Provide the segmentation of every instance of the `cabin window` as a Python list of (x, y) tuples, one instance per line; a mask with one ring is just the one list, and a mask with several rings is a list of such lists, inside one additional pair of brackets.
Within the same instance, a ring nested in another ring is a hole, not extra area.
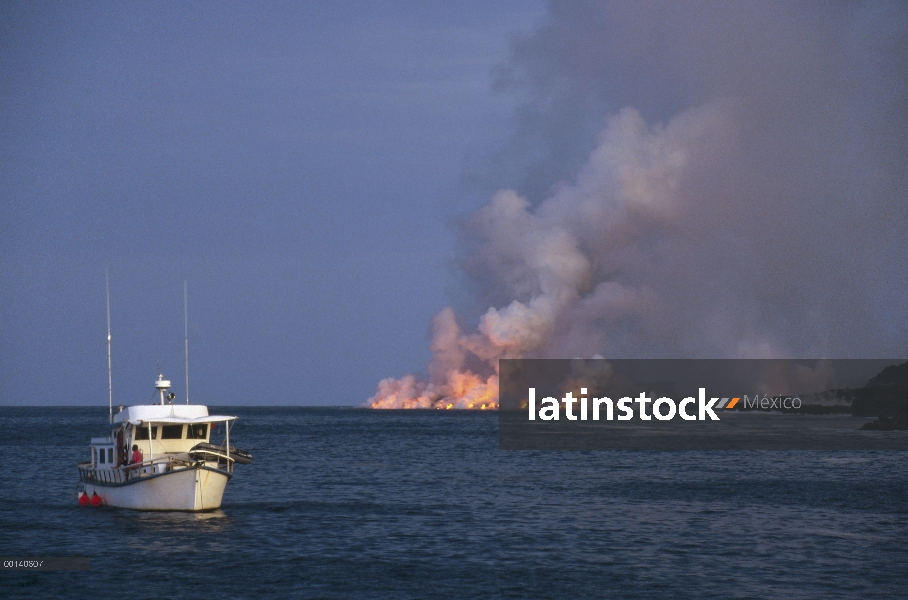
[[(148, 426), (140, 426), (135, 428), (134, 440), (149, 440), (149, 430)], [(157, 427), (151, 427), (151, 440), (157, 439)]]
[(113, 456), (113, 448), (108, 448), (107, 451), (107, 459), (108, 464), (113, 464), (114, 461)]
[(105, 460), (105, 454), (104, 449), (99, 449), (99, 463), (103, 465), (106, 461)]
[(208, 424), (192, 424), (188, 426), (188, 439), (206, 439), (207, 437)]
[(166, 425), (162, 426), (162, 439), (182, 439), (183, 435), (183, 424), (177, 425)]

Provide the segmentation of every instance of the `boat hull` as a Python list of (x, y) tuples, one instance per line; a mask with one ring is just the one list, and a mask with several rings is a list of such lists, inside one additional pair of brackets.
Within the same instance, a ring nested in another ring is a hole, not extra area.
[(84, 481), (84, 491), (90, 497), (97, 493), (103, 505), (137, 510), (158, 511), (208, 511), (220, 508), (225, 488), (231, 475), (215, 468), (200, 466), (169, 471), (132, 479), (124, 483), (105, 483), (94, 481)]

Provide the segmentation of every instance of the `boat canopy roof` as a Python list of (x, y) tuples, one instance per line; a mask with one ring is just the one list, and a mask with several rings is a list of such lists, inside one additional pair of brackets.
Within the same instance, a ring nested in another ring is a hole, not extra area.
[(205, 423), (231, 421), (238, 418), (234, 416), (209, 415), (207, 406), (201, 405), (139, 405), (127, 407), (113, 416), (113, 424), (127, 423), (135, 425), (146, 423), (173, 423), (177, 424), (188, 423)]
[(134, 425), (162, 423), (164, 424), (205, 423), (222, 422), (235, 420), (239, 417), (232, 416), (212, 415), (212, 416), (193, 418), (168, 417), (138, 420), (129, 420), (128, 423)]

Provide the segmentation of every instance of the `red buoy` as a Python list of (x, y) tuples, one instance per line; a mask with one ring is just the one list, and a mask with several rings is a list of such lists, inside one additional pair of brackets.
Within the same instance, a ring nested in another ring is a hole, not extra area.
[(79, 494), (78, 501), (81, 506), (88, 506), (90, 502), (88, 495), (83, 492)]
[(95, 507), (99, 506), (102, 504), (102, 500), (100, 496), (99, 496), (95, 493), (94, 492), (90, 500), (91, 505)]

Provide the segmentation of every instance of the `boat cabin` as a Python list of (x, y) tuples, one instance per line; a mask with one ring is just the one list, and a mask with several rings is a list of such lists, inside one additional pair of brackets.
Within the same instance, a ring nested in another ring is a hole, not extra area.
[(221, 431), (227, 436), (230, 423), (235, 417), (209, 415), (207, 407), (202, 405), (141, 405), (128, 407), (113, 416), (113, 422), (111, 426), (111, 439), (116, 440), (116, 444), (126, 448), (126, 461), (130, 458), (133, 446), (137, 446), (147, 461), (156, 455), (183, 453), (190, 452), (196, 445), (210, 441), (212, 432), (219, 428), (225, 428)]
[(209, 416), (207, 407), (202, 405), (142, 405), (128, 407), (113, 416), (112, 436), (119, 440), (121, 435), (130, 454), (134, 445), (138, 446), (143, 455), (187, 452), (199, 442), (209, 442), (211, 431), (225, 417), (214, 417), (215, 421)]
[(209, 415), (207, 407), (203, 405), (140, 405), (123, 408), (113, 416), (110, 437), (91, 438), (91, 465), (93, 469), (114, 469), (132, 463), (133, 446), (137, 446), (142, 455), (142, 462), (153, 461), (155, 457), (190, 453), (198, 444), (210, 442), (213, 432), (219, 431), (229, 437), (229, 424), (235, 417)]

